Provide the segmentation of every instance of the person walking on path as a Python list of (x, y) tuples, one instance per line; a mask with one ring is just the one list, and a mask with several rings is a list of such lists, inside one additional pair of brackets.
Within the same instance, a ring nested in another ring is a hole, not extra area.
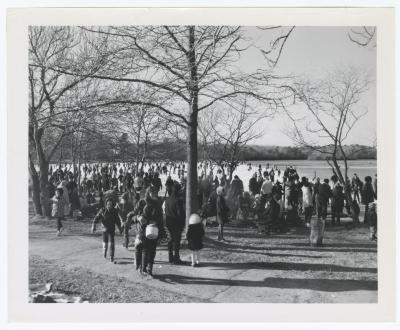
[(122, 235), (121, 220), (118, 210), (114, 206), (114, 201), (110, 198), (108, 198), (105, 203), (105, 207), (101, 208), (98, 213), (93, 220), (92, 229), (93, 234), (96, 230), (96, 224), (101, 221), (102, 227), (103, 251), (103, 257), (107, 259), (108, 243), (110, 243), (110, 261), (114, 263), (115, 245), (115, 227), (117, 226)]
[(165, 203), (166, 226), (169, 234), (168, 243), (168, 257), (170, 263), (179, 264), (183, 263), (180, 257), (180, 245), (182, 232), (184, 228), (185, 224), (185, 212), (183, 204), (183, 200), (180, 195), (180, 185), (177, 183), (172, 186), (171, 195), (166, 198)]
[(136, 216), (136, 220), (138, 236), (137, 236), (135, 241), (136, 255), (136, 266), (138, 271), (143, 275), (153, 277), (153, 267), (156, 254), (156, 248), (158, 240), (162, 237), (164, 232), (163, 221), (163, 213), (160, 200), (158, 197), (158, 191), (157, 187), (151, 186), (146, 190), (145, 199), (139, 201), (133, 213), (129, 214), (128, 217)]

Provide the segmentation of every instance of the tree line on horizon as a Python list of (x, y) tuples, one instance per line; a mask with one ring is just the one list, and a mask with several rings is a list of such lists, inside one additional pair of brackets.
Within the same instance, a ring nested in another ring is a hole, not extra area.
[[(144, 158), (137, 160), (138, 146), (128, 140), (126, 133), (123, 133), (118, 139), (114, 139), (101, 134), (95, 136), (87, 137), (86, 141), (80, 156), (80, 162), (129, 162), (134, 163), (138, 161), (159, 160), (185, 161), (187, 156), (186, 151), (186, 145), (184, 142), (166, 138), (161, 141), (153, 142), (149, 143), (147, 147), (147, 153)], [(325, 155), (310, 148), (302, 146), (285, 146), (263, 145), (250, 144), (243, 147), (238, 156), (239, 161), (287, 160), (326, 160)], [(74, 163), (77, 159), (74, 142), (70, 139), (65, 139), (60, 145), (51, 160), (51, 163), (62, 163), (69, 162)], [(368, 159), (376, 159), (377, 152), (375, 147), (356, 144), (343, 146), (349, 160)], [(211, 145), (207, 148), (214, 149), (212, 153), (217, 153), (224, 147), (220, 144), (218, 145)], [(199, 159), (208, 161), (212, 159), (199, 152)], [(202, 146), (199, 144), (198, 149), (201, 150)], [(329, 146), (324, 147), (329, 150)], [(142, 144), (139, 148), (143, 148)]]

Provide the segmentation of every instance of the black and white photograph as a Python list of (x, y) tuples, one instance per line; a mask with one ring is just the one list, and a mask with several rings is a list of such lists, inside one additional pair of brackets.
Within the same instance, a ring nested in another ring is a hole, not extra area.
[(24, 128), (17, 132), (27, 144), (22, 185), (28, 197), (19, 207), (27, 210), (26, 220), (18, 220), (27, 232), (26, 304), (32, 305), (49, 303), (98, 304), (147, 304), (155, 312), (171, 304), (250, 303), (287, 304), (368, 306), (381, 303), (381, 254), (382, 226), (394, 226), (395, 219), (381, 219), (381, 199), (391, 203), (395, 193), (391, 183), (380, 181), (385, 159), (380, 150), (387, 152), (378, 131), (380, 118), (395, 110), (380, 107), (381, 95), (377, 88), (386, 82), (378, 79), (381, 38), (379, 27), (365, 20), (365, 24), (290, 24), (260, 23), (259, 19), (252, 24), (190, 23), (188, 19), (171, 24), (144, 24), (124, 19), (118, 24), (65, 23), (27, 24), (24, 34), (26, 63), (22, 97)]

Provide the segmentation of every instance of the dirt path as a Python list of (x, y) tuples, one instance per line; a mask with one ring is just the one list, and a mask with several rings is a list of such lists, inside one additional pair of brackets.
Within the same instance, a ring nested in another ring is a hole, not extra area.
[[(286, 234), (278, 234), (267, 237), (259, 235), (254, 230), (235, 227), (227, 227), (225, 243), (216, 241), (215, 228), (208, 228), (205, 248), (202, 252), (202, 267), (194, 268), (187, 265), (175, 266), (167, 263), (167, 253), (165, 245), (158, 247), (154, 271), (156, 278), (152, 280), (145, 280), (134, 271), (133, 247), (128, 252), (122, 246), (122, 236), (116, 236), (116, 265), (102, 258), (100, 233), (90, 234), (90, 222), (64, 222), (65, 234), (59, 238), (55, 236), (54, 223), (50, 220), (30, 221), (30, 259), (40, 258), (61, 267), (66, 277), (69, 272), (84, 271), (111, 279), (118, 279), (128, 286), (148, 288), (145, 302), (156, 302), (187, 301), (200, 302), (256, 302), (319, 303), (323, 302), (342, 303), (362, 302), (371, 303), (377, 301), (377, 276), (376, 243), (368, 241), (368, 231), (366, 227), (349, 228), (345, 226), (335, 227), (327, 227), (323, 248), (311, 248), (307, 241), (307, 229), (297, 228)], [(189, 261), (190, 254), (187, 249), (182, 250), (182, 260)], [(120, 302), (139, 301), (125, 296)], [(85, 290), (100, 290), (97, 285)]]

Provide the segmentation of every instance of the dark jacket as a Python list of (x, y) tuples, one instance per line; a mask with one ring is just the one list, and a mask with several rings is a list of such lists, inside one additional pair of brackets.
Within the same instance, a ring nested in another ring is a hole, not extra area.
[(328, 203), (330, 198), (332, 197), (332, 191), (330, 187), (327, 183), (323, 183), (319, 185), (318, 191), (318, 195), (317, 199), (318, 203), (323, 205)]
[(131, 201), (127, 201), (124, 203), (120, 204), (119, 209), (120, 214), (122, 219), (122, 221), (126, 222), (127, 220), (128, 214), (134, 210), (134, 206), (132, 202)]
[(115, 232), (115, 227), (116, 225), (121, 232), (121, 223), (119, 213), (117, 209), (112, 207), (109, 211), (106, 207), (102, 207), (97, 214), (94, 219), (93, 224), (94, 225), (100, 221), (101, 221), (103, 231), (114, 232)]
[(255, 195), (260, 193), (259, 185), (257, 181), (257, 178), (253, 177), (249, 179), (249, 189), (252, 194)]
[(268, 222), (274, 222), (278, 220), (280, 212), (280, 206), (274, 198), (272, 198), (268, 204), (267, 208), (265, 210), (265, 217)]
[(188, 248), (195, 251), (199, 250), (203, 248), (203, 238), (205, 234), (203, 225), (204, 224), (201, 223), (197, 224), (192, 224), (188, 226), (188, 229), (186, 237), (188, 241)]
[(217, 199), (216, 203), (217, 217), (217, 221), (219, 224), (223, 224), (227, 222), (228, 222), (228, 216), (229, 210), (226, 204), (225, 200), (223, 196), (218, 196)]
[(183, 228), (185, 224), (185, 212), (183, 204), (183, 200), (174, 194), (171, 196), (166, 198), (165, 203), (166, 225), (169, 228)]
[(338, 185), (336, 185), (333, 190), (332, 193), (332, 208), (334, 208), (338, 210), (340, 210), (343, 208), (344, 204), (344, 195), (342, 186)]
[(372, 184), (368, 182), (364, 184), (362, 189), (361, 194), (362, 203), (366, 205), (374, 201), (374, 192)]

